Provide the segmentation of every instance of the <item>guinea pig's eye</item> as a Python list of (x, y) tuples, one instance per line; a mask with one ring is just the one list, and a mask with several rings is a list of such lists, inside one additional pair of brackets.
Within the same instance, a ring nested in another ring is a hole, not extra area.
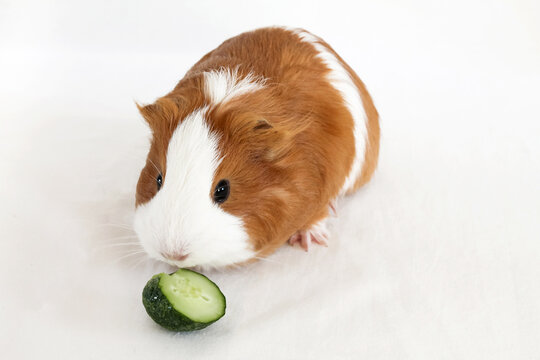
[(159, 191), (161, 187), (163, 182), (162, 176), (161, 172), (160, 175), (159, 173), (156, 179), (157, 189)]
[(229, 195), (230, 191), (230, 185), (228, 180), (223, 179), (218, 182), (218, 183), (214, 191), (213, 198), (213, 199), (216, 203), (220, 204), (226, 201)]

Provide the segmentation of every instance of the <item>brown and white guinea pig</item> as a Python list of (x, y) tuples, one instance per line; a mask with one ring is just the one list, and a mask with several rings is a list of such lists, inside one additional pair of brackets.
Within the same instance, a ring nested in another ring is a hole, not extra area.
[(306, 251), (311, 243), (325, 244), (328, 236), (326, 221), (336, 199), (359, 188), (369, 180), (377, 164), (379, 145), (378, 114), (364, 85), (355, 73), (326, 42), (305, 30), (274, 27), (244, 33), (226, 41), (195, 64), (173, 90), (154, 103), (138, 108), (154, 134), (149, 153), (137, 185), (134, 229), (149, 256), (179, 267), (217, 267), (248, 262), (271, 253), (286, 242), (299, 243)]

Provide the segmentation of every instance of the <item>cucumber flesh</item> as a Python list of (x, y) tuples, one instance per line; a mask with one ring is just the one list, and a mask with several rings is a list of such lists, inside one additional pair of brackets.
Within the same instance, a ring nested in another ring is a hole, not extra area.
[(167, 329), (175, 331), (189, 331), (201, 329), (220, 319), (225, 313), (226, 301), (224, 296), (215, 283), (203, 275), (190, 270), (181, 269), (169, 275), (162, 273), (154, 276), (146, 285), (143, 291), (142, 298), (146, 311), (153, 320)]
[(174, 309), (196, 322), (207, 322), (215, 320), (223, 315), (223, 295), (217, 286), (207, 278), (197, 273), (187, 270), (181, 269), (174, 274), (162, 276), (159, 284), (162, 291), (172, 305)]

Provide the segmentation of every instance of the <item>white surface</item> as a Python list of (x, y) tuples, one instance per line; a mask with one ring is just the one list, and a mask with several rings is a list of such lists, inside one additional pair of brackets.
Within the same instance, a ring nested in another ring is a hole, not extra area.
[[(180, 2), (38, 1), (34, 2), (0, 1), (0, 289), (0, 347), (3, 359), (254, 359), (537, 359), (540, 355), (540, 191), (540, 106), (540, 9), (537, 1), (409, 2), (377, 1), (357, 4), (277, 1), (264, 5), (246, 1), (194, 2), (180, 6)], [(107, 245), (128, 241), (132, 232), (121, 225), (131, 222), (135, 183), (146, 150), (148, 133), (131, 100), (149, 102), (170, 90), (191, 64), (226, 38), (245, 30), (273, 23), (304, 27), (327, 40), (357, 71), (368, 86), (381, 113), (382, 133), (380, 167), (370, 185), (341, 203), (338, 217), (331, 222), (332, 239), (329, 248), (316, 248), (308, 254), (286, 246), (266, 261), (236, 270), (206, 273), (221, 286), (228, 299), (227, 316), (209, 328), (197, 333), (176, 335), (159, 329), (145, 314), (140, 298), (142, 287), (152, 274), (168, 268), (133, 257), (123, 257), (127, 250)]]

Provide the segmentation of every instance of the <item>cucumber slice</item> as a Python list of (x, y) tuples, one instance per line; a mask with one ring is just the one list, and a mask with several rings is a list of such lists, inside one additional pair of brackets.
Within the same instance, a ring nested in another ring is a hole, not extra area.
[(226, 304), (225, 297), (216, 284), (203, 275), (187, 269), (181, 269), (169, 275), (164, 273), (157, 274), (149, 280), (143, 291), (142, 298), (143, 304), (149, 316), (158, 324), (170, 330), (177, 331), (187, 331), (198, 330), (206, 327), (219, 319), (225, 314)]

